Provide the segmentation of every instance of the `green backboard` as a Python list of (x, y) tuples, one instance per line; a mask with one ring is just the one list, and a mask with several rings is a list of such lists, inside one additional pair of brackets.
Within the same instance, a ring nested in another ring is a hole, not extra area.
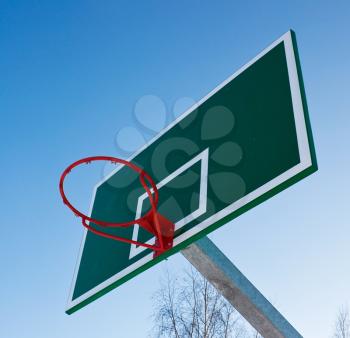
[[(146, 248), (110, 240), (86, 231), (83, 239), (66, 312), (72, 313), (97, 298), (226, 223), (256, 205), (317, 170), (315, 157), (294, 33), (288, 32), (200, 100), (197, 105), (184, 113), (135, 154), (130, 160), (146, 170), (153, 178), (159, 190), (159, 212), (175, 224), (174, 248), (153, 259), (153, 252)], [(126, 167), (120, 166), (95, 187), (90, 215), (94, 218), (115, 222), (137, 219), (149, 206), (145, 191), (141, 187), (137, 174)], [(153, 244), (155, 239), (136, 225), (125, 229), (108, 229), (113, 234)], [(235, 224), (230, 224), (233, 232)]]

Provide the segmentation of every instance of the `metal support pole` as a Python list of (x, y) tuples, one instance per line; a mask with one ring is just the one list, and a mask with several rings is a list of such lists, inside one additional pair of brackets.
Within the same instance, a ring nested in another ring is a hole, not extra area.
[(182, 254), (232, 305), (264, 338), (303, 338), (294, 328), (278, 311), (235, 266), (215, 245), (209, 238), (205, 237), (186, 248), (182, 250)]

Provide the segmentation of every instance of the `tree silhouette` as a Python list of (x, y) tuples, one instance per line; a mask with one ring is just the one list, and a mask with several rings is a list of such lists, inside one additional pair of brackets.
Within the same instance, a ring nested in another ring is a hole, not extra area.
[(154, 325), (152, 336), (159, 338), (233, 338), (256, 337), (254, 332), (253, 336), (249, 335), (243, 320), (239, 314), (213, 286), (194, 269), (190, 269), (182, 279), (176, 278), (167, 273), (165, 278), (161, 283), (160, 289), (154, 294), (153, 298), (155, 305), (155, 310), (153, 315)]

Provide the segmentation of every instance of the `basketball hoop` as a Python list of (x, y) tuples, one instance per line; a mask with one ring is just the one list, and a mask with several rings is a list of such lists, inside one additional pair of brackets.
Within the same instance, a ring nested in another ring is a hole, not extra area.
[[(106, 156), (94, 156), (81, 159), (71, 164), (65, 169), (60, 178), (59, 187), (60, 193), (64, 203), (76, 216), (81, 218), (83, 226), (91, 232), (100, 236), (127, 243), (145, 247), (154, 251), (154, 258), (169, 249), (173, 247), (174, 228), (174, 224), (163, 216), (157, 212), (157, 208), (159, 193), (156, 185), (150, 175), (144, 170), (132, 163), (126, 160), (114, 157)], [(74, 207), (68, 200), (64, 191), (64, 181), (67, 175), (75, 168), (83, 164), (89, 164), (98, 161), (108, 161), (114, 164), (122, 164), (127, 166), (138, 173), (141, 184), (147, 193), (151, 208), (142, 216), (135, 220), (124, 222), (110, 222), (93, 218), (86, 215)], [(153, 245), (114, 235), (104, 232), (93, 227), (91, 223), (104, 228), (128, 227), (137, 224), (141, 227), (155, 236), (156, 238), (155, 244)], [(149, 189), (148, 183), (152, 187)], [(153, 195), (151, 190), (153, 190)]]

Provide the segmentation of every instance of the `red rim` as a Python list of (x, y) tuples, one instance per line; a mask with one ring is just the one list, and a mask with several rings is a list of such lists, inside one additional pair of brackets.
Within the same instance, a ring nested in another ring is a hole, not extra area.
[[(144, 170), (132, 163), (126, 160), (114, 157), (106, 156), (94, 156), (81, 159), (73, 163), (66, 168), (60, 177), (59, 186), (60, 193), (64, 203), (74, 214), (82, 219), (83, 226), (95, 234), (108, 238), (128, 243), (146, 247), (156, 251), (164, 251), (164, 245), (160, 227), (157, 215), (157, 207), (159, 194), (156, 185), (150, 175)], [(97, 161), (109, 161), (114, 164), (120, 163), (127, 166), (141, 175), (139, 177), (141, 184), (147, 193), (151, 205), (151, 209), (141, 217), (135, 220), (124, 222), (109, 222), (93, 218), (86, 215), (74, 207), (69, 201), (64, 191), (64, 181), (67, 175), (75, 168), (82, 164), (88, 164)], [(87, 222), (93, 223), (102, 227), (128, 227), (134, 225), (135, 223), (144, 228), (156, 236), (160, 245), (158, 246), (140, 242), (125, 238), (109, 234), (91, 227)], [(146, 225), (151, 216), (154, 224), (153, 228)], [(153, 195), (151, 190), (147, 184), (146, 181), (148, 182), (153, 190)]]

